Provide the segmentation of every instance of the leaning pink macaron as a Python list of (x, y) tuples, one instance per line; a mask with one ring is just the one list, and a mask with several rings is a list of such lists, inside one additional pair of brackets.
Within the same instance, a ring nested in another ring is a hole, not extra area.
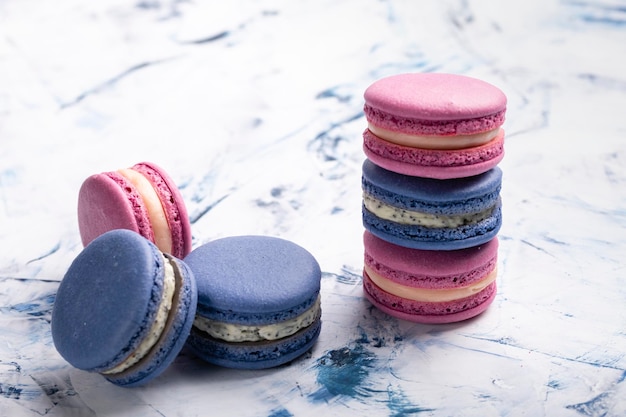
[(451, 251), (431, 251), (412, 249), (395, 245), (378, 238), (366, 231), (364, 235), (365, 261), (363, 284), (365, 295), (378, 309), (394, 317), (419, 323), (449, 323), (465, 320), (484, 312), (492, 302), (496, 295), (497, 255), (498, 242), (496, 238), (482, 245), (466, 249)]
[(506, 97), (500, 89), (484, 81), (462, 75), (433, 73), (411, 73), (395, 75), (378, 80), (366, 89), (364, 111), (369, 127), (364, 133), (364, 152), (371, 161), (384, 168), (407, 175), (444, 179), (476, 175), (491, 169), (500, 162), (504, 155), (504, 133), (501, 127), (505, 120)]
[(85, 246), (105, 232), (116, 229), (126, 229), (134, 231), (156, 244), (160, 250), (182, 259), (192, 250), (191, 228), (186, 208), (182, 197), (176, 185), (167, 173), (154, 163), (142, 162), (128, 168), (93, 175), (86, 179), (80, 188), (78, 202), (78, 222), (82, 241)]

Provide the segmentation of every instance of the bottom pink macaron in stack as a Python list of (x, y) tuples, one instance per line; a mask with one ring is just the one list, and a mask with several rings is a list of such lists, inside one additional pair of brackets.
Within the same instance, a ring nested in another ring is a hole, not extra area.
[(496, 294), (497, 258), (498, 242), (497, 237), (482, 245), (464, 249), (449, 251), (427, 251), (402, 247), (383, 240), (366, 231), (364, 235), (365, 263), (363, 275), (363, 284), (366, 297), (380, 310), (394, 317), (420, 323), (450, 323), (469, 319), (485, 311), (492, 302)]

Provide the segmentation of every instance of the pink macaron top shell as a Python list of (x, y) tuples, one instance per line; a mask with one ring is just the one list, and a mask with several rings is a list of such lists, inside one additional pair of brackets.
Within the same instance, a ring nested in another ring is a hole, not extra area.
[(191, 233), (191, 229), (185, 204), (183, 198), (174, 182), (166, 172), (154, 163), (142, 162), (133, 166), (132, 169), (141, 173), (148, 179), (158, 194), (169, 226), (172, 239), (172, 255), (181, 259), (185, 257), (191, 250), (192, 242)]
[(463, 287), (479, 281), (496, 268), (498, 242), (497, 237), (482, 245), (461, 250), (445, 251), (431, 251), (406, 248), (384, 241), (365, 230), (364, 234), (365, 264), (380, 275), (399, 284), (412, 287), (431, 289), (442, 289)]
[(478, 133), (494, 129), (504, 124), (507, 98), (500, 89), (484, 81), (463, 75), (434, 73), (409, 73), (395, 75), (378, 80), (367, 88), (364, 95), (365, 101), (364, 111), (368, 122), (388, 130), (421, 135), (462, 135)]
[(154, 241), (154, 235), (147, 211), (140, 195), (132, 184), (124, 177), (114, 171), (89, 176), (83, 183), (79, 191), (78, 208), (78, 222), (82, 242), (85, 247), (97, 237), (108, 231), (116, 229), (127, 229), (138, 233), (149, 240)]

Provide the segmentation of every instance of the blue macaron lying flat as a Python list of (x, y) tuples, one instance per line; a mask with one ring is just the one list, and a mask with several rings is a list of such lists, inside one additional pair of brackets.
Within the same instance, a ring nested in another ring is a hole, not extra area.
[(211, 363), (227, 367), (243, 369), (262, 369), (282, 365), (300, 356), (310, 349), (318, 337), (321, 327), (320, 288), (321, 270), (315, 258), (303, 248), (287, 240), (264, 236), (233, 236), (212, 241), (193, 250), (184, 260), (193, 272), (196, 279), (198, 290), (198, 306), (196, 319), (188, 343), (189, 348), (201, 358)]
[(58, 352), (74, 367), (87, 371), (100, 373), (113, 383), (122, 386), (134, 386), (144, 384), (159, 375), (175, 358), (183, 347), (192, 325), (197, 305), (197, 292), (192, 273), (183, 262), (159, 251), (155, 245), (138, 234), (127, 230), (113, 230), (102, 235), (91, 242), (74, 260), (60, 284), (53, 307), (51, 326), (53, 341)]
[(362, 174), (363, 204), (362, 214), (364, 227), (373, 234), (388, 242), (409, 248), (427, 250), (452, 250), (466, 248), (483, 244), (495, 237), (501, 226), (502, 221), (500, 195), (502, 172), (496, 167), (482, 174), (470, 177), (444, 180), (408, 176), (386, 170), (367, 160), (363, 164)]

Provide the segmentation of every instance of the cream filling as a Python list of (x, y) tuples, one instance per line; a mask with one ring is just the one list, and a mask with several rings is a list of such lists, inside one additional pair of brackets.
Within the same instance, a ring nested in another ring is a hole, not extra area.
[(163, 252), (172, 253), (172, 239), (166, 215), (157, 192), (150, 181), (142, 174), (131, 169), (120, 169), (117, 172), (128, 180), (137, 190), (141, 196), (148, 213), (149, 220), (152, 226), (155, 239), (155, 243)]
[(161, 336), (165, 328), (168, 317), (172, 306), (175, 290), (175, 273), (174, 268), (170, 263), (169, 259), (161, 255), (165, 261), (163, 291), (156, 316), (147, 336), (140, 344), (134, 352), (121, 363), (112, 369), (102, 372), (104, 374), (114, 374), (122, 372), (129, 368), (141, 360), (152, 348), (157, 342)]
[(499, 127), (490, 131), (467, 135), (440, 136), (428, 135), (415, 135), (393, 131), (376, 126), (370, 123), (368, 127), (371, 132), (380, 138), (393, 143), (404, 146), (424, 149), (445, 150), (464, 149), (479, 146), (487, 143), (496, 137), (499, 131)]
[(380, 288), (386, 292), (399, 297), (420, 302), (445, 302), (457, 300), (477, 294), (496, 280), (497, 274), (497, 269), (495, 268), (483, 279), (468, 286), (459, 288), (449, 289), (428, 289), (411, 287), (400, 284), (385, 278), (375, 272), (369, 267), (365, 265), (364, 269), (371, 280)]
[(363, 193), (363, 201), (366, 209), (379, 218), (406, 225), (418, 225), (430, 228), (455, 228), (464, 225), (477, 223), (489, 217), (492, 213), (493, 207), (488, 208), (480, 212), (457, 215), (443, 215), (424, 213), (416, 211), (412, 211), (392, 206), (381, 201), (366, 193)]
[(292, 319), (278, 323), (266, 325), (252, 326), (231, 324), (217, 321), (197, 316), (194, 321), (194, 326), (198, 329), (207, 333), (212, 337), (229, 342), (253, 342), (267, 340), (277, 340), (294, 334), (301, 329), (305, 328), (312, 324), (319, 316), (321, 308), (319, 296), (313, 306), (298, 316)]

